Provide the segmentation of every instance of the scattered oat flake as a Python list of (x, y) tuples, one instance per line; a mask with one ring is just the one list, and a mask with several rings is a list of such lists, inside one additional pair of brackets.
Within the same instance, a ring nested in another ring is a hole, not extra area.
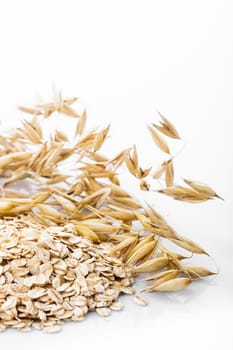
[(110, 309), (116, 311), (122, 310), (124, 307), (124, 305), (120, 302), (116, 302), (118, 301), (114, 302), (110, 305)]
[(96, 308), (96, 311), (100, 316), (105, 317), (109, 317), (111, 315), (111, 311), (110, 309), (106, 307), (101, 307), (103, 308)]
[(135, 294), (135, 290), (133, 288), (129, 287), (121, 287), (121, 292), (125, 293), (123, 294), (127, 294), (131, 295)]
[(46, 333), (56, 333), (60, 331), (61, 329), (62, 328), (58, 325), (53, 325), (55, 326), (51, 326), (43, 328), (43, 331)]
[(135, 295), (133, 299), (135, 303), (137, 303), (139, 305), (144, 306), (148, 305), (148, 301), (143, 297), (139, 295)]

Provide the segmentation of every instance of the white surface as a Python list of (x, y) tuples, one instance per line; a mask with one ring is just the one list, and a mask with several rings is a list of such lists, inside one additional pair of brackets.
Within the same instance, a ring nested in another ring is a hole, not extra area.
[[(125, 311), (113, 314), (110, 319), (102, 319), (96, 315), (89, 315), (84, 322), (66, 324), (58, 335), (46, 335), (36, 331), (24, 334), (14, 331), (8, 331), (0, 335), (1, 347), (6, 350), (19, 349), (62, 349), (70, 347), (80, 349), (156, 348), (165, 349), (222, 349), (229, 350), (233, 348), (232, 322), (233, 302), (233, 235), (232, 212), (233, 208), (232, 189), (233, 166), (232, 157), (233, 107), (232, 98), (233, 88), (232, 1), (126, 1), (6, 1), (0, 12), (1, 39), (0, 70), (1, 123), (4, 127), (15, 123), (21, 116), (14, 105), (32, 103), (41, 92), (46, 98), (51, 91), (52, 80), (63, 89), (65, 95), (79, 95), (82, 106), (87, 108), (90, 125), (104, 125), (112, 121), (112, 139), (108, 141), (109, 149), (113, 154), (120, 148), (136, 143), (141, 150), (142, 165), (159, 164), (163, 155), (155, 148), (146, 131), (145, 124), (156, 119), (156, 108), (172, 120), (185, 140), (183, 151), (176, 160), (177, 180), (180, 176), (209, 182), (226, 200), (193, 205), (177, 202), (154, 193), (147, 196), (178, 231), (202, 245), (216, 260), (221, 270), (220, 275), (213, 279), (194, 285), (179, 295), (149, 295), (150, 305), (146, 308), (134, 305), (130, 297), (124, 297)], [(131, 192), (133, 186), (130, 180)]]

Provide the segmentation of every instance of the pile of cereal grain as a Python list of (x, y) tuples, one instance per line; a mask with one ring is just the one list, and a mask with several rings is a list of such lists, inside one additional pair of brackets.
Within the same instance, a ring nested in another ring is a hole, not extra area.
[[(188, 265), (189, 258), (178, 251), (170, 251), (166, 246), (166, 240), (194, 254), (208, 254), (199, 245), (177, 233), (156, 210), (153, 206), (147, 203), (143, 205), (121, 187), (118, 172), (120, 166), (128, 170), (129, 174), (137, 179), (139, 188), (143, 191), (149, 191), (156, 181), (164, 181), (164, 189), (152, 189), (181, 201), (200, 202), (219, 197), (212, 188), (200, 182), (184, 179), (185, 185), (174, 185), (174, 156), (170, 155), (170, 149), (165, 137), (180, 139), (178, 132), (168, 119), (160, 115), (160, 124), (150, 124), (149, 130), (155, 143), (168, 157), (159, 167), (144, 169), (140, 166), (136, 146), (121, 151), (110, 159), (99, 152), (108, 135), (109, 127), (99, 130), (85, 131), (87, 115), (85, 110), (80, 116), (71, 105), (78, 99), (63, 99), (61, 93), (55, 93), (53, 101), (31, 107), (19, 107), (31, 117), (25, 119), (20, 126), (0, 135), (0, 176), (1, 186), (0, 209), (0, 330), (11, 327), (27, 331), (31, 326), (49, 332), (59, 331), (61, 323), (65, 320), (79, 321), (83, 319), (88, 311), (96, 311), (102, 316), (109, 316), (112, 310), (120, 310), (124, 306), (117, 300), (120, 293), (134, 294), (134, 290), (130, 287), (138, 274), (147, 274), (146, 279), (149, 283), (143, 291), (150, 292), (172, 292), (181, 290), (194, 281), (214, 273), (204, 267)], [(56, 114), (63, 118), (72, 117), (75, 123), (74, 134), (68, 137), (63, 131), (54, 128), (48, 137), (45, 136), (46, 120)], [(139, 294), (134, 299), (137, 304), (146, 305), (147, 301)]]

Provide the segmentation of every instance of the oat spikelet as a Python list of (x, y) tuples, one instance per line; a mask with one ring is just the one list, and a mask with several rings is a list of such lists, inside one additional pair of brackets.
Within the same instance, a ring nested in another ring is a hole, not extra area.
[(193, 253), (200, 254), (205, 254), (209, 255), (205, 252), (205, 250), (195, 243), (187, 239), (183, 238), (182, 239), (182, 240), (175, 239), (171, 238), (170, 240), (177, 245)]
[(60, 142), (66, 142), (68, 141), (68, 137), (65, 135), (66, 134), (58, 130), (55, 130), (55, 141)]
[(168, 145), (166, 141), (163, 137), (158, 134), (154, 125), (150, 125), (148, 128), (151, 134), (153, 140), (158, 147), (164, 152), (170, 154), (170, 151)]
[(17, 152), (13, 153), (6, 155), (0, 157), (0, 170), (8, 165), (12, 162), (19, 162), (23, 160), (29, 160), (32, 154), (31, 152)]
[(18, 172), (16, 171), (14, 175), (13, 175), (4, 182), (3, 186), (6, 186), (16, 182), (19, 181), (23, 180), (30, 177), (31, 175), (30, 173), (23, 171), (18, 171)]
[(174, 169), (172, 160), (170, 160), (166, 163), (168, 163), (166, 167), (165, 174), (165, 180), (166, 184), (168, 187), (173, 185), (174, 181)]
[(186, 179), (184, 179), (184, 182), (195, 190), (199, 192), (201, 194), (208, 197), (209, 198), (216, 197), (220, 199), (222, 199), (211, 187), (204, 183), (199, 181), (190, 180)]
[(209, 196), (205, 194), (199, 192), (192, 188), (188, 188), (183, 186), (169, 186), (168, 188), (162, 189), (157, 190), (157, 192), (164, 194), (173, 198), (177, 200), (189, 202), (194, 203), (202, 202), (212, 198), (212, 197)]
[(159, 112), (158, 112), (162, 121), (160, 121), (160, 124), (162, 125), (157, 125), (153, 124), (160, 132), (169, 137), (176, 139), (180, 139), (180, 137), (176, 129), (172, 123)]
[(169, 269), (161, 272), (155, 273), (157, 274), (150, 275), (143, 280), (148, 281), (155, 280), (157, 281), (163, 279), (161, 278), (166, 278), (171, 279), (177, 277), (177, 276), (180, 272), (179, 270), (173, 269)]
[(126, 262), (129, 264), (135, 263), (139, 261), (145, 256), (149, 254), (153, 251), (157, 244), (156, 240), (151, 242), (147, 243), (141, 246), (137, 249), (136, 250), (133, 254), (129, 256), (128, 260)]
[(131, 245), (137, 241), (137, 237), (131, 237), (124, 239), (124, 240), (113, 248), (110, 253), (112, 255), (119, 251), (120, 251)]
[(93, 143), (94, 152), (98, 151), (100, 149), (104, 142), (106, 138), (110, 128), (110, 125), (108, 126), (103, 130), (97, 133), (95, 137), (94, 144)]
[[(176, 279), (178, 275), (179, 275), (181, 271), (177, 270), (173, 270), (172, 272), (166, 273), (168, 271), (165, 271), (163, 276), (158, 278), (155, 278), (154, 282), (147, 285), (144, 291), (149, 292), (154, 292), (156, 287), (157, 287), (162, 284), (173, 279)], [(160, 273), (161, 274), (164, 272)]]
[(183, 277), (179, 278), (176, 278), (163, 282), (155, 287), (153, 289), (154, 292), (176, 292), (181, 290), (185, 288), (191, 283), (191, 279)]
[(63, 113), (65, 115), (76, 118), (79, 118), (79, 114), (72, 108), (69, 106), (72, 104), (77, 100), (77, 98), (65, 99), (63, 101), (62, 95), (60, 91), (58, 93), (57, 90), (54, 94), (54, 101), (39, 104), (33, 107), (25, 107), (21, 106), (17, 107), (23, 112), (31, 114), (35, 116), (42, 115), (46, 118), (52, 115), (55, 111)]
[(143, 263), (133, 268), (133, 272), (136, 273), (145, 273), (154, 272), (163, 268), (167, 265), (169, 261), (167, 257), (162, 257), (158, 258), (154, 258)]
[(86, 123), (87, 117), (87, 115), (86, 110), (84, 110), (81, 115), (76, 128), (75, 134), (76, 136), (78, 135), (82, 135), (84, 131)]
[(140, 183), (140, 189), (143, 191), (149, 191), (150, 189), (150, 184), (144, 180), (141, 180)]
[(189, 266), (191, 267), (186, 266), (185, 269), (192, 278), (196, 279), (213, 275), (217, 274), (216, 273), (206, 268), (197, 266)]

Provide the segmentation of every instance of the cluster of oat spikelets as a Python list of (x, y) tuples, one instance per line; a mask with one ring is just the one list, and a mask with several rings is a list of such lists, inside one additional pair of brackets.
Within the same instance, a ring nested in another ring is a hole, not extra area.
[[(187, 257), (167, 249), (161, 242), (168, 240), (193, 254), (207, 254), (200, 246), (178, 234), (152, 206), (147, 203), (143, 206), (121, 187), (117, 172), (118, 168), (125, 165), (129, 172), (138, 179), (140, 188), (144, 191), (151, 189), (147, 178), (160, 179), (164, 176), (165, 188), (157, 191), (179, 200), (191, 202), (198, 202), (218, 197), (214, 190), (202, 183), (190, 180), (184, 180), (187, 186), (174, 186), (173, 156), (161, 164), (160, 169), (142, 169), (139, 164), (136, 146), (122, 151), (110, 159), (98, 152), (108, 136), (109, 128), (85, 132), (86, 110), (80, 116), (71, 105), (78, 99), (63, 99), (61, 93), (57, 93), (52, 102), (37, 105), (31, 108), (20, 107), (21, 110), (32, 115), (30, 121), (25, 119), (20, 127), (0, 136), (0, 175), (1, 179), (0, 220), (0, 330), (11, 327), (26, 331), (32, 326), (50, 332), (58, 331), (63, 320), (79, 321), (83, 319), (88, 311), (96, 310), (101, 316), (109, 316), (112, 310), (120, 310), (124, 306), (117, 300), (120, 293), (133, 293), (132, 285), (134, 277), (140, 274), (147, 274), (145, 280), (150, 282), (145, 287), (146, 292), (171, 292), (180, 290), (197, 280), (214, 273), (205, 268), (184, 264), (183, 260)], [(48, 140), (44, 138), (40, 120), (49, 117), (54, 113), (59, 113), (62, 118), (73, 117), (77, 123), (74, 137), (70, 139), (63, 131), (53, 130)], [(152, 124), (148, 127), (154, 142), (164, 152), (170, 155), (168, 144), (164, 136), (179, 139), (178, 132), (168, 119), (160, 115), (161, 119), (160, 125)], [(134, 301), (144, 306), (147, 302), (140, 296), (136, 296)]]

